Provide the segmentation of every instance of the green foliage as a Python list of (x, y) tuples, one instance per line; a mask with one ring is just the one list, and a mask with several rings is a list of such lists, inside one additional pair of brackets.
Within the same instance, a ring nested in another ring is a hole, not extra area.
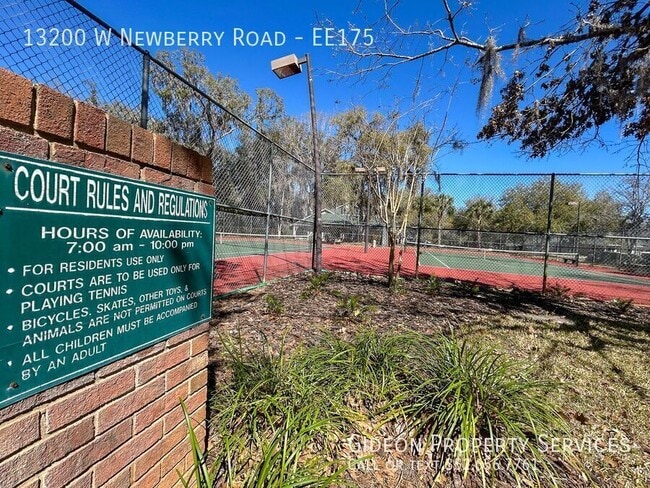
[[(541, 436), (552, 437), (565, 432), (566, 426), (545, 396), (552, 385), (530, 379), (528, 370), (488, 349), (441, 336), (432, 337), (417, 333), (396, 334), (365, 330), (348, 340), (327, 336), (315, 345), (287, 354), (283, 345), (275, 354), (267, 347), (263, 351), (244, 354), (241, 344), (224, 343), (229, 360), (230, 379), (219, 384), (211, 401), (214, 414), (211, 426), (215, 448), (214, 465), (208, 470), (195, 438), (189, 440), (195, 456), (195, 475), (221, 486), (270, 487), (342, 485), (347, 468), (360, 459), (348, 460), (350, 453), (341, 442), (352, 434), (375, 438), (380, 434), (372, 426), (387, 426), (414, 441), (422, 441), (439, 464), (441, 473), (451, 471), (467, 476), (470, 472), (487, 486), (498, 478), (502, 483), (532, 486), (557, 484), (556, 464), (542, 449)], [(469, 449), (443, 449), (438, 439), (446, 439), (446, 444), (475, 446)], [(521, 442), (502, 444), (496, 439), (517, 439)], [(560, 455), (567, 462), (572, 457)]]
[(427, 294), (432, 295), (439, 295), (442, 285), (442, 280), (438, 277), (432, 274), (424, 282), (424, 289)]
[[(423, 337), (413, 344), (412, 355), (418, 358), (412, 373), (406, 380), (408, 384), (404, 407), (410, 430), (416, 438), (424, 439), (439, 458), (450, 461), (461, 467), (465, 476), (471, 470), (480, 475), (484, 485), (492, 484), (497, 476), (506, 476), (512, 485), (538, 486), (549, 481), (556, 485), (557, 476), (555, 464), (544, 452), (543, 437), (567, 432), (566, 424), (546, 398), (546, 393), (552, 385), (530, 379), (527, 370), (489, 349), (460, 342), (456, 338), (440, 337), (434, 339)], [(516, 439), (520, 441), (499, 446), (486, 439)], [(441, 438), (450, 440), (455, 449), (446, 448), (440, 442)]]
[(280, 315), (284, 313), (285, 309), (284, 304), (280, 298), (270, 293), (265, 296), (266, 308), (268, 313), (275, 315)]
[(305, 290), (301, 294), (301, 298), (307, 298), (311, 297), (320, 293), (324, 285), (327, 283), (331, 276), (331, 273), (327, 271), (322, 271), (319, 273), (314, 273), (310, 275), (309, 280), (309, 284)]
[(184, 415), (184, 419), (188, 433), (188, 439), (193, 461), (192, 468), (188, 474), (188, 478), (177, 469), (177, 473), (184, 488), (190, 488), (191, 486), (197, 488), (212, 488), (216, 486), (216, 478), (215, 467), (208, 467), (207, 456), (198, 440), (193, 422), (185, 404), (181, 399), (181, 407)]
[(349, 319), (360, 322), (369, 322), (371, 314), (376, 308), (368, 305), (364, 305), (360, 297), (356, 295), (348, 295), (343, 297), (342, 297), (337, 306), (343, 316)]

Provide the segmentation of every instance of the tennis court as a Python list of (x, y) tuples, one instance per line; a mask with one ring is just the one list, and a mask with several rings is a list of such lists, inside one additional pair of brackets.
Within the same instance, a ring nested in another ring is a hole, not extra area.
[[(265, 249), (265, 235), (261, 234), (227, 233), (217, 233), (215, 241), (215, 253), (217, 257), (223, 259), (244, 256), (249, 256), (264, 255)], [(269, 235), (268, 244), (268, 250), (269, 254), (273, 254), (291, 252), (307, 252), (311, 250), (311, 235)]]
[[(441, 246), (427, 244), (421, 247), (420, 264), (451, 269), (456, 269), (495, 272), (518, 275), (540, 277), (543, 272), (544, 252), (500, 250)], [(623, 273), (615, 269), (602, 266), (582, 263), (575, 265), (575, 254), (569, 253), (549, 253), (547, 272), (549, 278), (592, 281), (643, 286), (650, 287), (650, 278)]]

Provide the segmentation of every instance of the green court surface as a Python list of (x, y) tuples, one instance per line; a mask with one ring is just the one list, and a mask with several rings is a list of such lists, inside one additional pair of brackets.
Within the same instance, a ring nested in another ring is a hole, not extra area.
[[(216, 234), (215, 239), (215, 255), (218, 259), (238, 257), (242, 256), (263, 255), (265, 248), (264, 236), (248, 236), (244, 235), (238, 236)], [(303, 252), (311, 250), (311, 239), (304, 237), (296, 237), (288, 236), (284, 237), (270, 236), (268, 246), (269, 253), (298, 252)]]
[[(473, 270), (520, 275), (537, 276), (542, 276), (543, 270), (543, 254), (539, 253), (518, 255), (497, 251), (469, 249), (465, 251), (452, 248), (448, 249), (424, 247), (421, 251), (420, 264), (453, 269)], [(562, 257), (571, 255), (550, 254), (547, 270), (548, 277), (580, 280), (584, 280), (646, 286), (650, 286), (650, 279), (623, 274), (614, 269), (609, 269), (599, 266), (593, 266), (582, 263), (578, 266), (562, 263)]]

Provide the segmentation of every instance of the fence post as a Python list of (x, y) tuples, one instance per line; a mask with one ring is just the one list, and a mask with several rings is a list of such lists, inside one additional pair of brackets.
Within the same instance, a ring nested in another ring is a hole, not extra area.
[(150, 64), (150, 55), (147, 50), (143, 55), (142, 81), (141, 94), (140, 121), (140, 126), (146, 130), (148, 126), (148, 115), (149, 93)]
[(369, 241), (369, 225), (370, 203), (371, 193), (370, 188), (370, 184), (369, 177), (366, 177), (366, 183), (367, 187), (366, 196), (366, 204), (364, 228), (364, 253), (368, 253)]
[(550, 240), (550, 236), (552, 220), (552, 216), (554, 195), (555, 177), (555, 173), (552, 173), (551, 176), (549, 196), (548, 209), (545, 242), (544, 259), (543, 274), (542, 289), (542, 293), (546, 293), (547, 283), (547, 272), (549, 252)]
[(265, 232), (265, 234), (263, 264), (263, 276), (262, 281), (266, 282), (269, 248), (270, 223), (271, 213), (272, 182), (273, 153), (273, 146), (269, 144), (269, 170), (268, 177), (267, 200), (267, 210)]
[(417, 279), (419, 276), (419, 263), (421, 247), (421, 230), (422, 224), (423, 202), (424, 193), (425, 185), (425, 179), (426, 175), (424, 173), (421, 175), (422, 181), (421, 179), (420, 197), (418, 213), (417, 227), (416, 250), (416, 257), (415, 278)]

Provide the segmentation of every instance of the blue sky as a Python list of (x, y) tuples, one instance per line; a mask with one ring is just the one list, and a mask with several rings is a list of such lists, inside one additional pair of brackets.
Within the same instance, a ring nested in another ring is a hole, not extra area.
[[(314, 41), (314, 34), (322, 34), (320, 21), (331, 20), (339, 28), (348, 28), (350, 24), (362, 29), (371, 28), (383, 10), (383, 2), (374, 0), (332, 1), (245, 0), (235, 1), (187, 1), (80, 0), (81, 4), (116, 28), (129, 28), (142, 31), (198, 31), (223, 32), (220, 46), (205, 46), (199, 49), (205, 56), (208, 67), (214, 73), (220, 72), (236, 78), (243, 89), (253, 95), (256, 88), (270, 87), (283, 97), (288, 114), (306, 117), (309, 109), (306, 76), (300, 76), (279, 80), (270, 70), (270, 60), (293, 52), (299, 56), (309, 52), (315, 72), (314, 77), (317, 111), (330, 114), (361, 104), (372, 110), (386, 110), (393, 106), (396, 99), (410, 99), (417, 73), (423, 73), (420, 93), (423, 98), (434, 98), (451, 80), (460, 79), (460, 86), (451, 103), (450, 123), (459, 129), (464, 139), (473, 143), (460, 153), (447, 154), (438, 163), (439, 170), (446, 172), (623, 172), (632, 171), (625, 161), (625, 155), (594, 148), (588, 151), (560, 155), (554, 154), (543, 160), (529, 160), (517, 154), (517, 147), (500, 142), (474, 142), (483, 120), (476, 115), (477, 85), (470, 82), (478, 75), (467, 66), (468, 53), (460, 50), (454, 51), (453, 63), (446, 63), (443, 75), (437, 71), (436, 60), (426, 60), (422, 65), (408, 64), (392, 73), (387, 86), (380, 86), (378, 76), (363, 81), (339, 79), (331, 73), (346, 71), (346, 58), (333, 47), (324, 46), (323, 37)], [(514, 39), (520, 25), (529, 19), (528, 37), (555, 32), (575, 15), (575, 9), (566, 2), (557, 0), (531, 1), (484, 0), (476, 3), (472, 14), (464, 19), (462, 26), (472, 37), (483, 41), (492, 28), (502, 42)], [(443, 14), (438, 1), (402, 0), (395, 17), (406, 25), (438, 20)], [(252, 42), (266, 32), (273, 38), (278, 31), (278, 41), (286, 40), (282, 46), (235, 46), (235, 36), (242, 34)], [(439, 122), (448, 105), (446, 100), (427, 115), (433, 123)], [(611, 127), (605, 132), (615, 140), (618, 128)], [(375, 38), (382, 34), (374, 29), (371, 33)], [(471, 53), (468, 61), (476, 60)]]

